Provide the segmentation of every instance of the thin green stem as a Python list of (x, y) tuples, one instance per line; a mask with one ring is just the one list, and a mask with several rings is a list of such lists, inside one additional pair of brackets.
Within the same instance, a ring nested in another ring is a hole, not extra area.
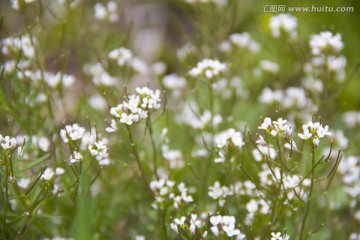
[(149, 133), (152, 146), (153, 150), (153, 157), (152, 155), (153, 166), (154, 176), (157, 178), (155, 179), (159, 179), (159, 178), (157, 170), (157, 161), (156, 163), (157, 157), (157, 150), (153, 134), (152, 122), (151, 121), (150, 114), (149, 117), (147, 119), (147, 126), (149, 130)]
[(309, 192), (307, 205), (304, 217), (302, 221), (302, 223), (300, 233), (300, 240), (301, 240), (304, 238), (305, 232), (305, 227), (308, 216), (310, 211), (311, 205), (312, 196), (314, 184), (315, 178), (315, 148), (316, 147), (312, 146), (312, 162), (311, 179), (311, 183)]
[(149, 181), (147, 179), (146, 174), (141, 162), (140, 157), (135, 144), (131, 131), (129, 127), (130, 126), (126, 126), (126, 127), (128, 134), (131, 145), (136, 162), (138, 166), (138, 168), (140, 172), (141, 177), (145, 186), (148, 191), (149, 189), (149, 191), (152, 196), (152, 192), (149, 185)]

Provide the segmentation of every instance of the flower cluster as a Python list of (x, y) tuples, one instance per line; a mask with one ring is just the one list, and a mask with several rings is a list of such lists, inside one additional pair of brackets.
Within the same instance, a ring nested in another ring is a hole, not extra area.
[(83, 155), (80, 151), (84, 151), (87, 149), (94, 158), (98, 161), (99, 165), (109, 165), (110, 163), (108, 151), (108, 147), (106, 145), (107, 141), (106, 137), (101, 139), (98, 135), (96, 138), (96, 132), (94, 128), (89, 132), (84, 128), (76, 123), (72, 125), (66, 125), (65, 128), (60, 130), (60, 135), (64, 143), (68, 143), (72, 144), (74, 148), (69, 159), (69, 163), (71, 164), (79, 162), (83, 159)]
[(154, 209), (163, 209), (164, 206), (169, 204), (174, 206), (174, 208), (178, 209), (185, 204), (193, 201), (192, 195), (188, 195), (188, 190), (185, 185), (186, 184), (182, 183), (177, 184), (173, 181), (164, 179), (159, 180), (155, 180), (150, 183), (150, 188), (155, 195), (155, 200), (152, 205)]
[(222, 148), (231, 145), (237, 148), (241, 148), (245, 143), (244, 144), (242, 133), (232, 128), (230, 128), (216, 135), (215, 135), (214, 139), (215, 143), (218, 148)]
[(198, 77), (203, 75), (208, 79), (212, 79), (216, 76), (217, 76), (222, 72), (223, 72), (227, 69), (227, 65), (225, 63), (221, 63), (220, 61), (206, 58), (197, 64), (197, 66), (193, 68), (189, 71), (190, 76), (194, 77)]
[(101, 20), (107, 20), (111, 22), (116, 22), (119, 20), (119, 16), (117, 12), (117, 3), (114, 1), (108, 1), (105, 7), (102, 3), (96, 3), (94, 7), (95, 13), (95, 18)]
[(313, 57), (310, 62), (304, 65), (304, 71), (307, 76), (306, 78), (309, 79), (315, 78), (316, 79), (324, 79), (328, 81), (329, 76), (321, 74), (325, 71), (322, 69), (326, 69), (326, 73), (331, 73), (330, 77), (335, 77), (336, 82), (340, 82), (344, 81), (345, 77), (346, 58), (340, 54), (344, 46), (342, 39), (340, 34), (333, 35), (330, 31), (326, 31), (319, 34), (313, 35), (309, 43), (312, 51)]
[(19, 76), (23, 78), (24, 77), (30, 78), (32, 81), (37, 82), (41, 82), (42, 78), (44, 80), (46, 84), (52, 88), (55, 88), (61, 85), (62, 86), (66, 88), (67, 88), (71, 87), (74, 83), (76, 79), (73, 75), (63, 74), (65, 73), (58, 72), (55, 74), (48, 72), (35, 71), (33, 72), (28, 70), (23, 72), (23, 76), (19, 75)]
[(344, 190), (348, 195), (355, 199), (360, 195), (360, 181), (359, 177), (360, 173), (360, 158), (356, 156), (348, 156), (343, 159), (340, 163), (338, 169), (339, 172), (342, 176), (342, 181), (343, 181), (345, 185)]
[(226, 158), (225, 154), (234, 149), (239, 150), (244, 146), (243, 136), (242, 133), (232, 128), (231, 128), (219, 133), (214, 136), (214, 141), (216, 146), (219, 150), (219, 158), (215, 159), (215, 162), (225, 162)]
[(17, 145), (17, 140), (14, 138), (12, 138), (8, 136), (3, 137), (0, 133), (0, 141), (1, 147), (5, 150), (10, 149), (14, 149)]
[(296, 32), (297, 26), (297, 18), (289, 14), (278, 14), (280, 15), (273, 16), (270, 20), (270, 24), (269, 24), (272, 34), (273, 37), (278, 38), (284, 33), (293, 39), (297, 37), (297, 30)]
[(214, 186), (211, 186), (210, 185), (208, 194), (212, 199), (217, 200), (218, 200), (219, 206), (224, 206), (226, 197), (230, 195), (233, 195), (233, 191), (232, 187), (229, 188), (225, 186), (221, 186), (219, 182), (217, 180), (214, 184)]
[[(111, 108), (110, 113), (112, 115), (121, 123), (128, 125), (132, 125), (148, 118), (148, 115), (154, 111), (160, 108), (160, 91), (158, 90), (154, 91), (146, 87), (141, 88), (136, 88), (136, 94), (128, 96), (128, 101), (125, 101), (117, 106)], [(117, 129), (115, 121), (112, 121), (111, 127), (108, 127), (107, 130), (109, 132), (115, 132)]]
[(262, 71), (267, 72), (273, 74), (275, 74), (279, 72), (280, 68), (278, 63), (267, 60), (261, 60), (259, 64)]
[(169, 165), (170, 169), (174, 169), (183, 168), (185, 165), (185, 163), (182, 152), (180, 150), (176, 150), (170, 149), (167, 145), (163, 145), (165, 146), (162, 146), (162, 154), (165, 160), (166, 159), (169, 163)]
[(284, 90), (273, 90), (267, 87), (263, 89), (263, 90), (259, 98), (259, 102), (267, 104), (271, 104), (275, 103), (282, 109), (288, 110), (292, 110), (293, 114), (297, 114), (300, 117), (305, 118), (308, 114), (317, 110), (317, 107), (310, 98), (307, 97), (306, 91), (302, 88), (294, 87), (290, 87)]
[(215, 127), (223, 121), (222, 116), (218, 115), (213, 115), (210, 110), (205, 110), (201, 113), (198, 106), (197, 106), (195, 102), (190, 102), (189, 104), (185, 104), (181, 106), (181, 111), (179, 115), (177, 120), (180, 122), (190, 126), (195, 129), (204, 129), (208, 127), (217, 128)]
[(81, 127), (76, 123), (72, 125), (66, 125), (65, 128), (60, 130), (60, 135), (64, 143), (69, 143), (69, 141), (77, 141), (82, 139), (86, 131), (85, 128)]
[(288, 240), (290, 239), (289, 235), (286, 234), (286, 232), (283, 236), (281, 233), (282, 232), (276, 232), (278, 233), (271, 232), (271, 240)]
[[(102, 139), (89, 145), (88, 148), (92, 156), (94, 156), (100, 165), (109, 165), (110, 163), (108, 151), (108, 147), (105, 144), (106, 139)], [(74, 154), (75, 156), (75, 153)]]
[(42, 174), (40, 178), (45, 181), (49, 181), (55, 177), (53, 176), (58, 176), (64, 174), (65, 170), (62, 168), (58, 168), (52, 169), (54, 168), (47, 167)]
[(251, 35), (247, 32), (242, 32), (244, 33), (234, 33), (230, 35), (228, 40), (226, 40), (220, 44), (219, 49), (222, 52), (228, 52), (235, 48), (245, 49), (251, 52), (258, 52), (261, 48), (259, 43), (252, 39)]
[(133, 58), (133, 53), (129, 49), (122, 47), (118, 49), (115, 49), (109, 52), (108, 57), (113, 60), (116, 60), (118, 65), (120, 66), (124, 66), (126, 64), (130, 64)]
[[(203, 220), (198, 218), (197, 214), (191, 214), (191, 216), (189, 220), (187, 222), (187, 218), (184, 216), (179, 219), (178, 218), (174, 219), (174, 222), (170, 224), (171, 229), (177, 234), (179, 234), (179, 229), (180, 227), (183, 231), (191, 233), (189, 234), (191, 235), (195, 235), (196, 231), (200, 231), (198, 230), (205, 224), (200, 220)], [(207, 231), (205, 231), (202, 235), (202, 236), (204, 239), (207, 235)]]
[(352, 128), (357, 127), (355, 126), (360, 126), (360, 111), (351, 111), (343, 114), (343, 120), (347, 127)]
[(172, 74), (164, 76), (162, 82), (167, 89), (174, 90), (182, 89), (186, 87), (187, 83), (186, 84), (186, 79), (182, 77), (177, 75), (178, 74)]
[(118, 81), (118, 79), (114, 77), (113, 77), (105, 70), (104, 66), (100, 63), (95, 63), (97, 64), (85, 64), (83, 68), (83, 72), (88, 75), (92, 77), (92, 79), (93, 83), (97, 86), (101, 85), (106, 86), (115, 86)]
[(240, 240), (245, 238), (245, 235), (241, 233), (241, 231), (235, 227), (236, 225), (236, 221), (235, 217), (231, 216), (226, 216), (216, 215), (218, 216), (213, 216), (210, 218), (210, 222), (212, 225), (211, 230), (213, 234), (218, 238), (223, 231), (228, 237), (235, 237)]
[(31, 59), (35, 56), (35, 50), (34, 46), (37, 42), (38, 41), (34, 38), (27, 35), (22, 35), (24, 36), (14, 37), (10, 37), (2, 39), (1, 42), (2, 47), (1, 50), (4, 55), (10, 55), (14, 54), (16, 57), (19, 51), (26, 57), (26, 58)]
[(275, 159), (277, 155), (277, 151), (275, 149), (272, 145), (268, 145), (265, 141), (261, 135), (259, 135), (259, 139), (256, 141), (257, 145), (256, 149), (254, 149), (252, 150), (252, 154), (254, 158), (255, 161), (262, 161), (264, 156), (268, 158), (273, 160)]
[(320, 142), (320, 139), (324, 138), (326, 136), (331, 135), (331, 132), (329, 132), (329, 127), (327, 126), (323, 127), (321, 123), (317, 122), (313, 123), (314, 122), (310, 121), (308, 123), (303, 125), (302, 128), (303, 129), (303, 133), (299, 133), (298, 135), (301, 139), (306, 140), (311, 140), (311, 141), (314, 146), (318, 146)]
[(278, 120), (277, 121), (271, 120), (271, 118), (266, 117), (263, 122), (261, 126), (258, 127), (258, 129), (262, 129), (267, 131), (269, 133), (274, 137), (284, 137), (286, 138), (291, 137), (292, 133), (292, 127), (286, 124), (287, 122), (287, 120), (286, 119), (278, 118)]
[(342, 41), (342, 38), (340, 34), (335, 34), (335, 36), (332, 32), (326, 31), (313, 35), (310, 41), (310, 45), (311, 49), (313, 55), (317, 55), (329, 53), (338, 53), (343, 49), (344, 45)]

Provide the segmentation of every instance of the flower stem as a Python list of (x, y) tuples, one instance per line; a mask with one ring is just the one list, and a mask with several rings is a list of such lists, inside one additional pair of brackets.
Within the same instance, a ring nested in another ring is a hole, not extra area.
[(311, 182), (308, 199), (306, 210), (302, 223), (300, 233), (300, 240), (301, 240), (304, 238), (304, 234), (306, 222), (310, 211), (311, 205), (311, 199), (313, 191), (314, 184), (315, 178), (315, 149), (313, 145), (312, 148), (312, 161), (311, 178)]
[(140, 157), (138, 152), (130, 129), (129, 126), (126, 126), (128, 134), (132, 149), (133, 149), (134, 156), (140, 172), (141, 177), (143, 182), (146, 187), (147, 191), (148, 189), (150, 193), (152, 196), (152, 192), (149, 185), (149, 181), (147, 179), (145, 171), (141, 163)]

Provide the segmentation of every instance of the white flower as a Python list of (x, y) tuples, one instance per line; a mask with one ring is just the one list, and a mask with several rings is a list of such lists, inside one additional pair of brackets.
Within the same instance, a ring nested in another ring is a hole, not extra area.
[(66, 172), (65, 171), (63, 168), (59, 168), (59, 167), (55, 169), (55, 174), (58, 175), (62, 175)]
[(91, 155), (95, 157), (99, 164), (100, 165), (109, 165), (110, 163), (109, 157), (108, 150), (107, 146), (105, 145), (106, 139), (101, 139), (103, 140), (98, 140), (98, 141), (93, 143), (88, 146), (88, 150), (89, 150)]
[(41, 179), (46, 180), (44, 181), (48, 181), (50, 180), (54, 177), (55, 173), (53, 169), (51, 168), (46, 168), (42, 175), (41, 174)]
[(245, 143), (244, 144), (242, 133), (231, 128), (232, 129), (228, 129), (216, 135), (215, 135), (214, 139), (215, 143), (218, 148), (222, 148), (230, 144), (231, 144), (238, 148), (241, 148)]
[(8, 136), (2, 137), (1, 135), (0, 139), (1, 145), (4, 150), (8, 149), (12, 149), (16, 147), (17, 144), (17, 140), (15, 138), (11, 138)]
[(196, 228), (200, 227), (200, 220), (197, 219), (197, 215), (195, 214), (191, 214), (190, 226), (189, 228), (191, 233), (194, 234), (196, 229)]
[(38, 145), (41, 150), (45, 152), (48, 152), (50, 147), (50, 142), (48, 138), (44, 137), (40, 137), (38, 140)]
[(181, 89), (185, 87), (186, 87), (186, 82), (185, 78), (182, 77), (177, 75), (178, 74), (170, 74), (172, 75), (168, 75), (164, 76), (163, 80), (162, 81), (165, 87), (171, 90)]
[(81, 161), (83, 157), (80, 153), (81, 152), (74, 151), (72, 155), (70, 157), (70, 163), (80, 162)]
[[(160, 93), (159, 89), (154, 91), (146, 87), (141, 88), (136, 88), (136, 94), (128, 96), (128, 101), (125, 101), (117, 106), (110, 109), (110, 114), (117, 118), (117, 120), (124, 124), (131, 125), (147, 118), (149, 114), (156, 110), (160, 108), (161, 104)], [(117, 129), (116, 122), (112, 120), (110, 127), (106, 128), (106, 131), (111, 132), (115, 132)]]
[(97, 95), (92, 95), (88, 100), (89, 105), (95, 109), (98, 110), (103, 110), (107, 107), (107, 103), (105, 99), (100, 95), (99, 95), (95, 94)]
[(280, 69), (279, 64), (276, 63), (268, 60), (263, 60), (260, 62), (260, 66), (262, 70), (270, 73), (274, 74), (278, 73)]
[(232, 190), (225, 186), (221, 186), (219, 182), (217, 180), (214, 184), (214, 186), (210, 186), (209, 189), (208, 195), (212, 198), (216, 200), (219, 199), (219, 205), (222, 206), (225, 204), (225, 198), (228, 196), (233, 194)]
[(297, 36), (297, 30), (296, 32), (297, 26), (297, 18), (289, 14), (278, 14), (280, 15), (273, 16), (270, 20), (270, 28), (272, 32), (272, 36), (276, 38), (280, 37), (282, 32), (286, 33), (291, 38), (296, 38)]
[(252, 153), (255, 160), (257, 161), (261, 161), (263, 158), (263, 156), (266, 156), (270, 158), (271, 159), (275, 159), (277, 155), (277, 151), (275, 150), (273, 146), (262, 145), (258, 145), (257, 148), (258, 149), (253, 149)]
[(354, 128), (356, 125), (360, 125), (360, 111), (356, 112), (357, 111), (351, 111), (343, 114), (343, 120), (346, 126), (350, 128)]
[(271, 240), (289, 240), (289, 236), (286, 234), (285, 233), (282, 237), (281, 235), (283, 235), (279, 232), (276, 233), (272, 232), (271, 233)]
[(165, 144), (162, 148), (162, 154), (165, 159), (169, 161), (169, 166), (171, 169), (182, 168), (186, 165), (185, 164), (181, 151), (177, 150), (172, 150), (166, 145)]
[(2, 46), (1, 50), (4, 55), (9, 55), (12, 53), (18, 54), (18, 51), (22, 51), (23, 54), (26, 58), (31, 59), (35, 56), (35, 49), (33, 45), (34, 43), (34, 46), (37, 42), (37, 40), (33, 37), (28, 36), (30, 35), (22, 35), (24, 36), (15, 37), (11, 37), (5, 38), (1, 40)]
[(110, 133), (115, 132), (118, 130), (116, 121), (113, 119), (111, 121), (111, 125), (105, 129), (106, 131)]
[(252, 199), (248, 204), (247, 202), (246, 208), (248, 211), (249, 212), (253, 213), (257, 211), (258, 209), (258, 202), (256, 200)]
[(286, 126), (287, 121), (286, 119), (278, 118), (278, 120), (274, 121), (273, 121), (269, 118), (265, 118), (264, 121), (261, 126), (258, 127), (258, 129), (263, 129), (270, 133), (273, 137), (278, 137), (276, 136), (285, 137), (291, 137), (292, 133), (292, 127), (287, 125)]
[(340, 34), (333, 35), (333, 33), (328, 31), (324, 31), (319, 34), (313, 35), (310, 41), (310, 45), (312, 52), (313, 55), (319, 55), (323, 53), (336, 53), (340, 52), (343, 48), (344, 45)]
[(100, 3), (95, 4), (94, 8), (95, 12), (95, 18), (101, 20), (108, 20), (111, 22), (115, 22), (119, 20), (119, 16), (117, 13), (117, 3), (113, 1), (109, 1), (106, 6), (105, 6)]
[(64, 143), (68, 143), (70, 137), (70, 140), (75, 141), (79, 140), (83, 137), (85, 133), (85, 129), (77, 124), (76, 123), (74, 124), (65, 126), (65, 129), (61, 129), (60, 134), (61, 137)]
[(30, 178), (22, 178), (17, 181), (17, 185), (21, 188), (25, 189), (29, 186), (31, 181), (30, 182)]
[(120, 66), (124, 66), (126, 64), (130, 64), (133, 58), (133, 54), (129, 49), (122, 47), (121, 48), (112, 50), (113, 51), (109, 52), (108, 57), (111, 59), (116, 60), (118, 65)]
[(261, 126), (257, 128), (259, 129), (268, 130), (271, 125), (272, 125), (272, 121), (271, 118), (266, 117), (263, 122)]
[(171, 223), (170, 225), (171, 229), (177, 233), (178, 234), (179, 234), (178, 227), (176, 223)]
[(247, 49), (252, 52), (257, 52), (260, 50), (260, 46), (257, 42), (252, 39), (250, 34), (246, 32), (242, 33), (235, 33), (231, 35), (230, 36), (229, 38), (231, 43), (236, 46), (238, 47)]
[(120, 122), (122, 123), (126, 123), (128, 125), (132, 125), (134, 120), (134, 116), (135, 115), (131, 114), (122, 113), (121, 115)]
[(306, 140), (311, 139), (314, 146), (318, 146), (320, 141), (320, 139), (324, 138), (326, 136), (331, 135), (331, 132), (329, 132), (329, 127), (327, 126), (324, 127), (318, 122), (313, 123), (312, 121), (307, 122), (309, 123), (302, 125), (303, 133), (299, 133), (298, 135), (301, 139)]
[(189, 71), (190, 76), (194, 77), (198, 77), (201, 75), (205, 75), (206, 78), (211, 79), (216, 76), (217, 76), (222, 72), (226, 70), (227, 66), (225, 63), (221, 63), (220, 61), (206, 58), (197, 64), (197, 66), (193, 68)]
[(184, 45), (178, 49), (176, 53), (177, 53), (177, 57), (181, 60), (183, 60), (190, 55), (196, 52), (196, 49), (194, 45), (190, 43), (188, 43)]
[[(217, 216), (213, 216), (210, 218), (210, 222), (213, 226), (210, 228), (213, 233), (215, 236), (219, 236), (220, 232), (220, 230), (224, 231), (228, 237), (238, 236), (238, 239), (242, 239), (246, 236), (242, 234), (241, 233), (239, 229), (235, 229), (235, 226), (236, 222), (235, 217), (231, 216), (223, 216), (219, 215)], [(220, 229), (219, 227), (220, 225)]]
[(184, 217), (182, 217), (179, 219), (174, 219), (174, 222), (178, 225), (183, 226), (185, 224), (186, 218), (187, 217), (182, 216)]
[(145, 236), (140, 235), (136, 235), (138, 236), (135, 236), (135, 240), (145, 240), (146, 239)]

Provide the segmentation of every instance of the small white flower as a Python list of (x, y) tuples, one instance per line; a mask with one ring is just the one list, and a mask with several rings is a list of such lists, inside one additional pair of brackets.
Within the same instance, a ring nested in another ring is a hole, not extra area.
[(278, 14), (280, 15), (273, 16), (270, 20), (270, 28), (272, 32), (272, 36), (278, 39), (281, 35), (281, 33), (285, 33), (293, 39), (297, 37), (297, 30), (296, 32), (297, 26), (297, 18), (289, 14)]
[(55, 173), (53, 169), (51, 168), (46, 168), (42, 175), (41, 174), (41, 179), (46, 180), (44, 181), (48, 181), (50, 180), (54, 177)]
[(178, 235), (179, 233), (178, 227), (176, 223), (171, 223), (170, 225), (171, 229), (177, 233)]
[(10, 136), (4, 136), (6, 137), (1, 137), (1, 145), (4, 150), (8, 149), (12, 149), (16, 147), (17, 143), (17, 140), (14, 138), (8, 137)]
[(329, 52), (330, 53), (338, 53), (342, 50), (344, 45), (340, 34), (333, 35), (333, 33), (328, 31), (325, 31), (318, 34), (314, 35), (313, 35), (310, 41), (310, 45), (312, 52), (313, 55), (320, 55), (320, 54)]
[(205, 78), (211, 79), (216, 76), (220, 74), (222, 72), (226, 70), (227, 66), (225, 63), (221, 63), (220, 61), (211, 59), (205, 59), (203, 60), (197, 64), (197, 66), (193, 68), (189, 71), (190, 76), (195, 77), (199, 77), (200, 75), (204, 75), (207, 77)]
[(279, 65), (277, 63), (267, 60), (263, 60), (260, 62), (260, 66), (263, 71), (268, 72), (274, 74), (278, 73), (280, 69)]
[(81, 161), (83, 157), (80, 153), (81, 152), (74, 151), (72, 155), (71, 154), (69, 162), (72, 163), (79, 162)]
[(61, 129), (60, 134), (61, 137), (65, 144), (66, 143), (70, 142), (68, 137), (70, 137), (70, 140), (75, 141), (79, 140), (84, 136), (85, 132), (86, 132), (84, 128), (75, 123), (76, 124), (65, 126), (65, 129)]
[(29, 186), (31, 181), (30, 182), (30, 178), (22, 178), (17, 181), (17, 185), (21, 188), (25, 189)]
[(257, 42), (252, 39), (250, 34), (247, 32), (243, 32), (245, 33), (235, 33), (231, 35), (230, 36), (229, 38), (231, 43), (235, 46), (241, 48), (247, 49), (251, 52), (257, 52), (260, 50), (260, 46)]

